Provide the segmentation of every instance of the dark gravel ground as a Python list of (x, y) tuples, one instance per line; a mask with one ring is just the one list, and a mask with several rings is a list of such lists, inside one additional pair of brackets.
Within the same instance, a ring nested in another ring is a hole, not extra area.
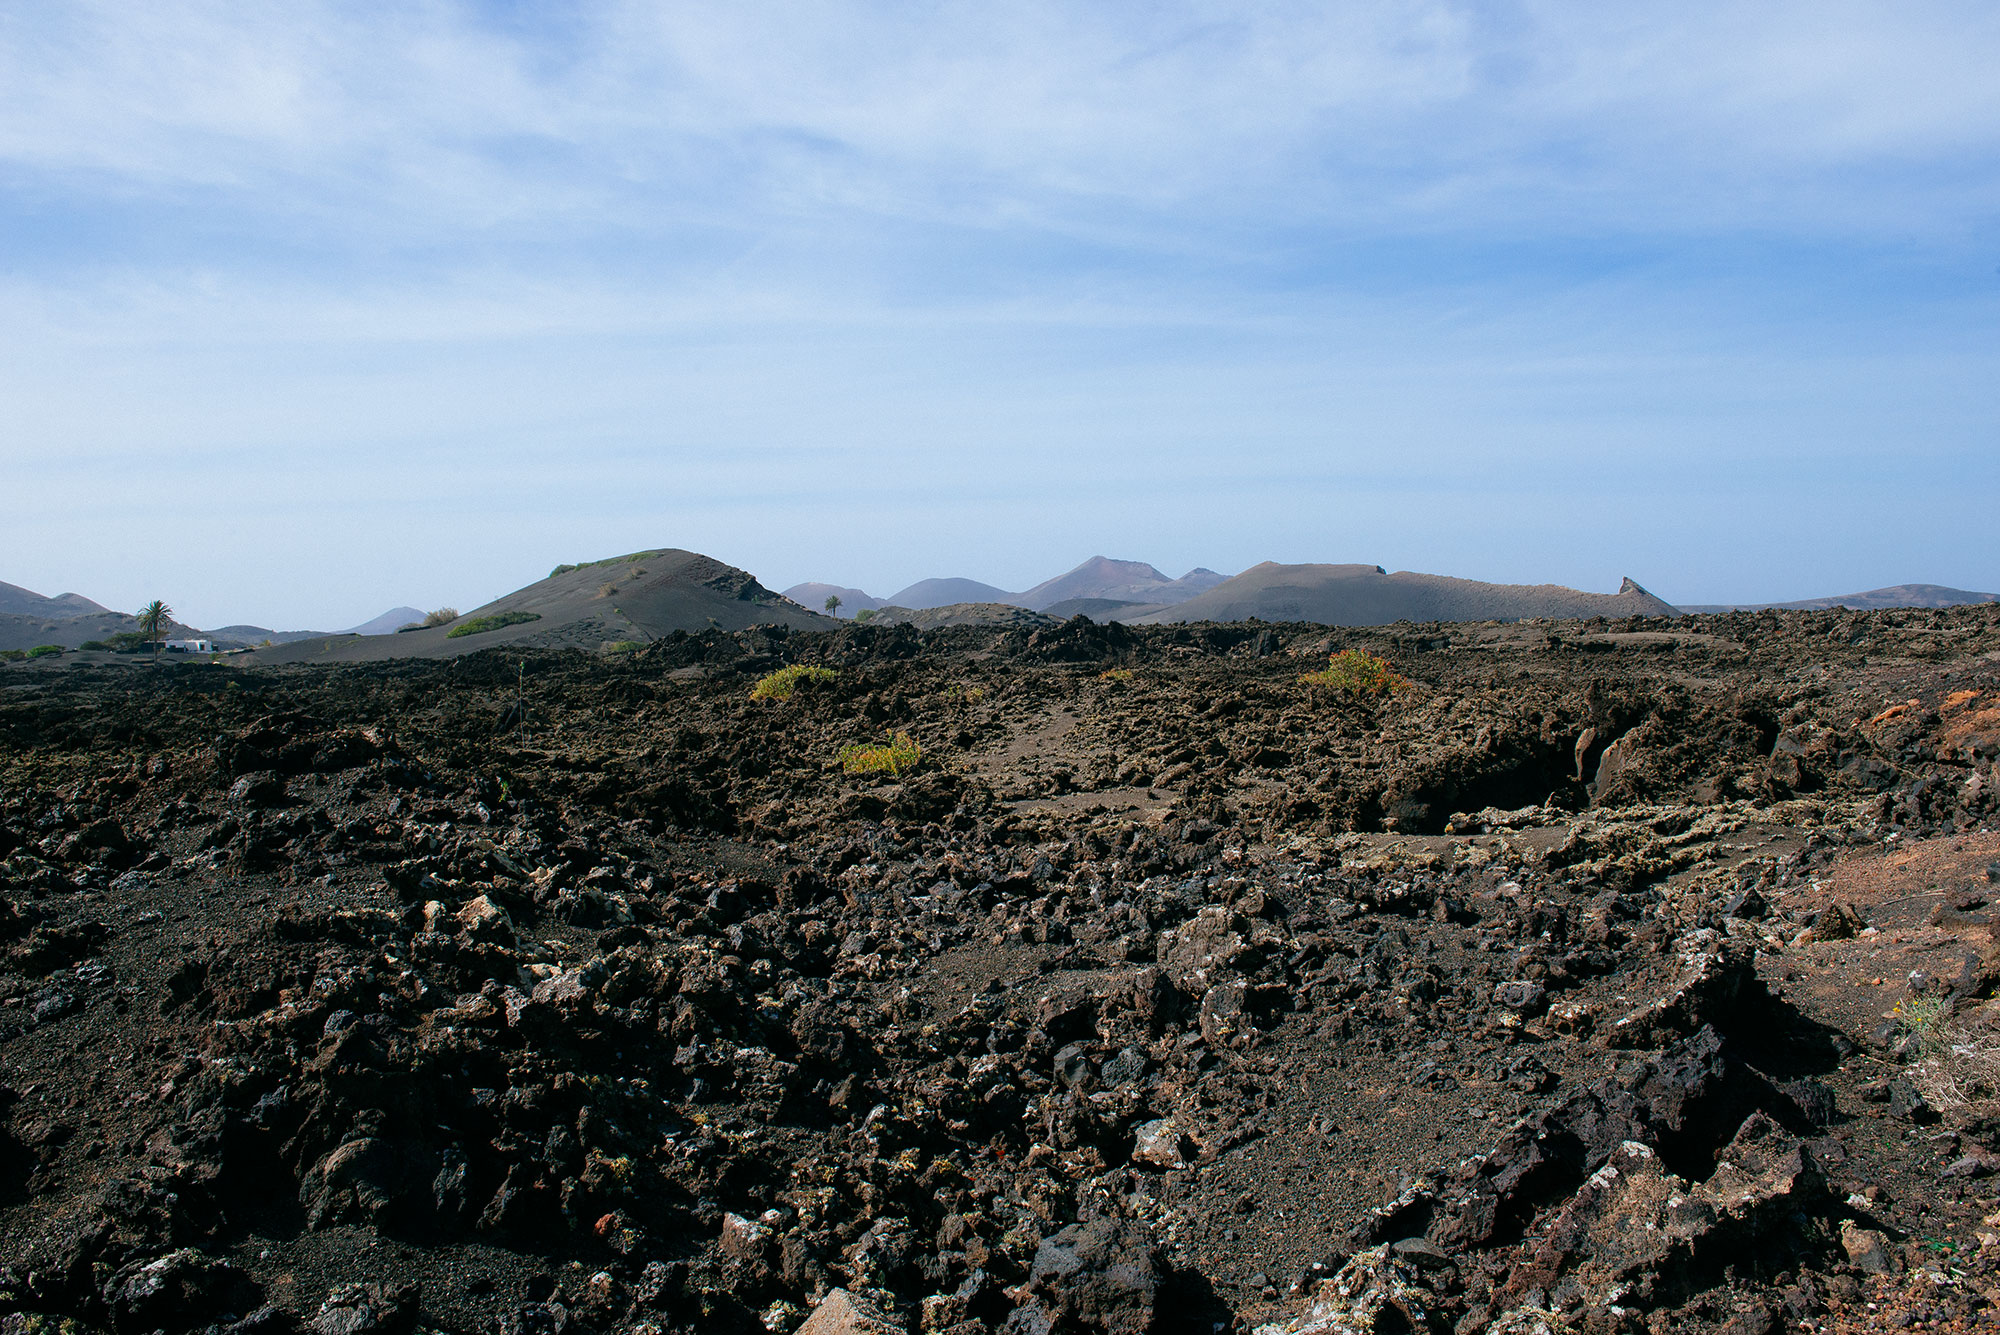
[[(1991, 930), (1999, 894), (2000, 610), (1967, 609), (1411, 627), (1345, 632), (1302, 626), (872, 628), (680, 637), (614, 659), (557, 651), (337, 668), (22, 664), (0, 676), (0, 1329), (412, 1331), (937, 1331), (1731, 1331), (1990, 1328), (2000, 1296), (2000, 961)], [(1302, 686), (1299, 675), (1349, 646), (1384, 655), (1412, 684), (1380, 700)], [(913, 773), (848, 776), (839, 750), (905, 732), (924, 750)], [(779, 703), (749, 698), (760, 675), (802, 661), (837, 673)]]

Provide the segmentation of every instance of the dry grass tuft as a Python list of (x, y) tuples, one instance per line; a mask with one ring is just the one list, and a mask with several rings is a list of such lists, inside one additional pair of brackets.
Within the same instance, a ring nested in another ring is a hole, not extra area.
[(1950, 1002), (1942, 996), (1930, 995), (1905, 999), (1892, 1014), (1907, 1041), (1912, 1060), (1909, 1069), (1912, 1081), (1933, 1107), (1943, 1111), (1972, 1104), (2000, 1102), (2000, 1035), (1970, 1027), (1955, 1017)]

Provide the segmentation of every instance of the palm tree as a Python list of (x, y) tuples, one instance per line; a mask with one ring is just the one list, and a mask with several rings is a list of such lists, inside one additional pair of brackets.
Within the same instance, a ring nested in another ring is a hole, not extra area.
[(163, 601), (155, 599), (140, 610), (137, 617), (141, 631), (153, 644), (154, 657), (157, 662), (162, 631), (170, 623), (173, 612)]
[(824, 608), (827, 614), (837, 617), (837, 611), (842, 601), (837, 594), (831, 594), (825, 599)]

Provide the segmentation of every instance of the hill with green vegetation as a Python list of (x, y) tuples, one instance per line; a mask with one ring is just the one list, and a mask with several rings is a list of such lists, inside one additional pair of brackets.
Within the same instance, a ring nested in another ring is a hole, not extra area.
[(258, 651), (259, 662), (352, 662), (402, 658), (450, 657), (492, 647), (569, 647), (600, 650), (616, 645), (651, 642), (679, 631), (740, 630), (755, 625), (780, 625), (802, 629), (828, 629), (836, 622), (763, 587), (751, 574), (709, 557), (680, 549), (657, 549), (556, 567), (549, 576), (442, 624), (393, 634), (326, 636)]

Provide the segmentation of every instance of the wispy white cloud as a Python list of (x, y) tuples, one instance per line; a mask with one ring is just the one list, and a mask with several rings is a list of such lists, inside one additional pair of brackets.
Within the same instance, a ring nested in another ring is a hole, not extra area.
[(0, 29), (0, 157), (18, 169), (105, 190), (214, 192), (251, 210), (317, 212), (342, 226), (532, 228), (564, 223), (649, 229), (663, 222), (743, 224), (746, 205), (769, 224), (836, 211), (1053, 227), (1124, 209), (1182, 225), (1234, 218), (1471, 227), (1487, 215), (1549, 223), (1551, 208), (1628, 226), (1912, 226), (1924, 215), (1842, 189), (1828, 174), (1886, 170), (1945, 224), (1994, 204), (1987, 168), (2000, 140), (2000, 13), (1983, 4), (1689, 4), (1661, 7), (1388, 2), (1250, 7), (1222, 18), (1212, 6), (608, 4), (584, 7), (559, 29), (520, 30), (482, 21), (478, 7), (206, 4), (15, 7)]

